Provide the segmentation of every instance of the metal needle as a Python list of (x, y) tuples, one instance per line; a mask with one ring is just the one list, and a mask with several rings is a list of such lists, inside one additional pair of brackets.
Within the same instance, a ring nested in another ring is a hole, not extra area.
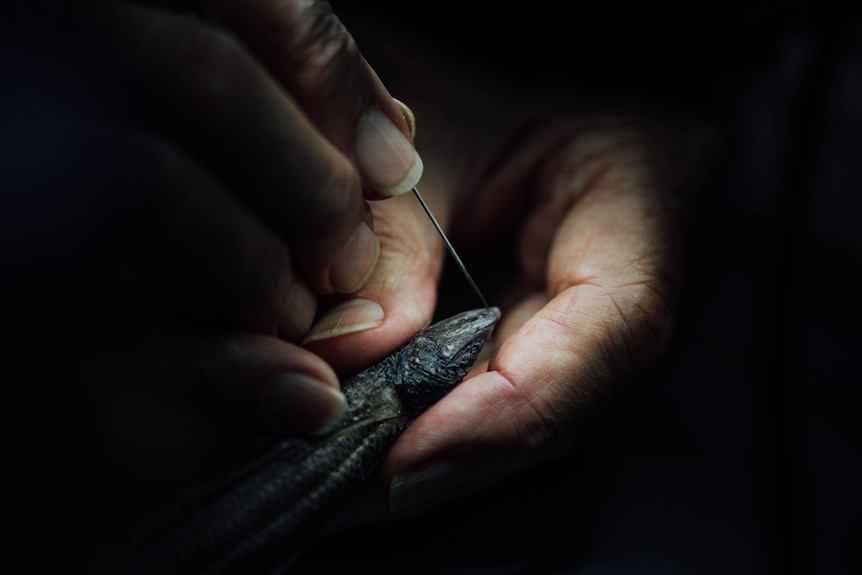
[(445, 234), (416, 187), (414, 185), (413, 192), (443, 240), (449, 252), (454, 259), (461, 271), (467, 281), (486, 309), (490, 307), (476, 284)]

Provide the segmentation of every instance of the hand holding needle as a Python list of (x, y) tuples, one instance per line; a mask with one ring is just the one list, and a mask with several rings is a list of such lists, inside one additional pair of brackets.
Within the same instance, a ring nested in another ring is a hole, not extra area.
[[(435, 217), (421, 195), (417, 187), (415, 185), (412, 190), (418, 200), (442, 239), (447, 249), (451, 255), (470, 286), (481, 302), (484, 307), (488, 309), (489, 305), (471, 276)], [(411, 136), (415, 138), (416, 128), (416, 123), (415, 116), (410, 108), (405, 104), (399, 100), (395, 99), (396, 103), (399, 105), (408, 124)]]

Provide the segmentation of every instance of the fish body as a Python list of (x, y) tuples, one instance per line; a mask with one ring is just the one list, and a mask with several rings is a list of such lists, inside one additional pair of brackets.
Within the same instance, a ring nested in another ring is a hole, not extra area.
[(129, 572), (140, 574), (196, 574), (221, 575), (275, 573), (283, 569), (312, 542), (361, 485), (382, 462), (395, 440), (419, 414), (436, 402), (458, 384), (471, 369), (501, 314), (496, 307), (463, 312), (423, 329), (382, 361), (347, 379), (342, 385), (348, 408), (341, 425), (325, 436), (276, 440), (266, 454), (230, 478), (216, 490), (185, 504), (170, 522), (140, 539), (131, 555)]

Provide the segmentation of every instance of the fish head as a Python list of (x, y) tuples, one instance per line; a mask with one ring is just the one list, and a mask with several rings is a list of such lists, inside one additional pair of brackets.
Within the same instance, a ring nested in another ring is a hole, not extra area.
[(435, 403), (460, 383), (473, 366), (484, 344), (488, 341), (501, 314), (497, 307), (476, 309), (460, 313), (431, 325), (417, 333), (401, 349), (399, 360), (399, 376), (395, 381), (395, 388), (405, 408), (412, 411), (424, 410)]

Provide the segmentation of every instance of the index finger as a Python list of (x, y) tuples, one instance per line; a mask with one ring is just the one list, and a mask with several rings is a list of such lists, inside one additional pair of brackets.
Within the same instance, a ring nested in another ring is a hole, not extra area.
[(178, 16), (139, 6), (123, 3), (95, 8), (92, 19), (114, 43), (109, 46), (135, 88), (145, 99), (151, 92), (158, 107), (144, 112), (154, 117), (158, 128), (172, 133), (180, 130), (180, 139), (241, 197), (286, 240), (303, 275), (318, 293), (349, 292), (356, 289), (376, 257), (376, 239), (362, 219), (367, 209), (362, 197), (360, 179), (350, 161), (322, 136), (299, 107), (235, 39), (221, 31)]
[(422, 176), (423, 164), (412, 143), (411, 124), (404, 110), (393, 98), (360, 52), (353, 38), (336, 16), (327, 2), (302, 0), (273, 1), (269, 0), (205, 0), (197, 4), (201, 13), (233, 31), (293, 97), (315, 125), (333, 145), (354, 163), (362, 177), (368, 199), (396, 196), (411, 190)]

